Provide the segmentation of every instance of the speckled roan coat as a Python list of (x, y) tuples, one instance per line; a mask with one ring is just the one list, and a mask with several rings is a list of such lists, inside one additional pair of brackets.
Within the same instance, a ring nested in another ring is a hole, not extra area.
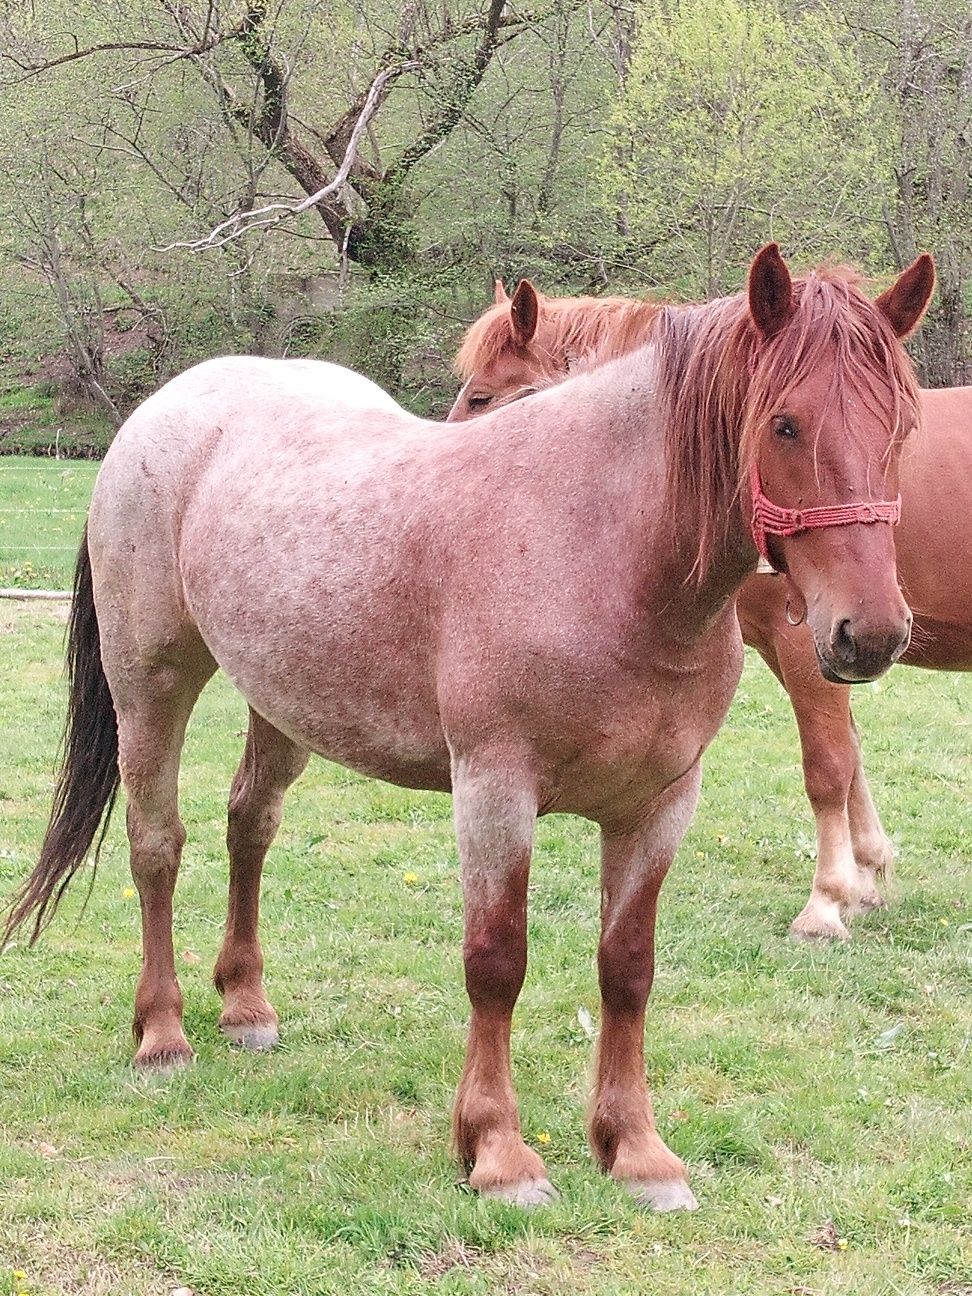
[[(701, 754), (723, 718), (740, 673), (741, 645), (731, 597), (757, 558), (736, 489), (751, 456), (781, 497), (849, 489), (869, 499), (893, 490), (897, 443), (913, 415), (913, 396), (887, 313), (825, 279), (793, 283), (772, 244), (753, 263), (748, 294), (671, 318), (654, 346), (470, 425), (437, 426), (410, 416), (365, 379), (322, 363), (232, 358), (206, 363), (174, 380), (132, 414), (107, 455), (96, 485), (78, 569), (71, 635), (72, 709), (65, 768), (42, 857), (12, 917), (42, 919), (88, 848), (120, 776), (127, 792), (132, 868), (142, 903), (144, 956), (135, 1009), (138, 1064), (163, 1067), (190, 1057), (173, 957), (170, 910), (184, 833), (177, 811), (177, 772), (185, 724), (204, 682), (221, 666), (250, 703), (251, 728), (230, 801), (231, 910), (215, 979), (225, 999), (221, 1025), (238, 1042), (260, 1048), (276, 1040), (276, 1017), (264, 994), (257, 922), (260, 869), (280, 818), (283, 793), (313, 752), (401, 785), (453, 791), (466, 911), (465, 966), (473, 1019), (453, 1125), (473, 1186), (527, 1205), (553, 1195), (540, 1157), (522, 1141), (509, 1064), (510, 1016), (525, 973), (527, 880), (536, 815), (567, 810), (602, 826), (601, 1034), (589, 1124), (597, 1160), (646, 1203), (662, 1209), (695, 1204), (680, 1162), (655, 1133), (643, 1064), (643, 1015), (652, 977), (656, 895), (697, 801)], [(824, 533), (788, 548), (792, 574), (819, 625), (822, 656), (863, 676), (883, 670), (907, 641), (909, 619), (895, 582), (891, 528), (879, 525)], [(814, 439), (799, 452), (781, 439), (771, 416), (779, 395), (794, 420), (818, 418)], [(845, 402), (827, 400), (860, 364), (868, 403), (848, 437)], [(920, 315), (922, 289), (905, 283), (902, 309)]]

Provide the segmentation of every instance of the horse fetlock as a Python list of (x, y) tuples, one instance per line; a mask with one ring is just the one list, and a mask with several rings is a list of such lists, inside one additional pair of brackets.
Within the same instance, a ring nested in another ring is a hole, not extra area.
[(866, 883), (862, 888), (857, 904), (858, 912), (868, 912), (885, 907), (887, 902), (877, 886), (873, 876), (869, 875)]
[(679, 1209), (695, 1210), (698, 1204), (688, 1184), (684, 1162), (669, 1149), (652, 1128), (633, 1136), (625, 1134), (617, 1141), (612, 1164), (605, 1167), (613, 1177), (626, 1187), (639, 1205), (661, 1212)]
[(869, 879), (869, 889), (873, 890), (874, 876), (889, 877), (893, 872), (895, 854), (892, 842), (883, 832), (876, 832), (859, 838), (855, 837), (853, 847), (855, 859), (861, 871), (872, 875)]
[(588, 1129), (592, 1150), (603, 1169), (622, 1182), (649, 1182), (685, 1179), (685, 1167), (681, 1159), (670, 1150), (655, 1130), (650, 1113), (640, 1109), (630, 1117), (623, 1117), (616, 1108), (609, 1120), (592, 1118)]
[(528, 1146), (517, 1131), (497, 1131), (479, 1138), (468, 1177), (470, 1187), (486, 1196), (495, 1197), (520, 1205), (533, 1205), (544, 1204), (554, 1199), (556, 1194), (547, 1177), (545, 1165), (539, 1154)]
[(224, 1007), (218, 1023), (221, 1031), (233, 1044), (251, 1051), (263, 1051), (275, 1047), (279, 1041), (278, 1016), (260, 987), (227, 988), (217, 982), (217, 986), (224, 995)]
[(139, 1044), (133, 1061), (136, 1068), (143, 1071), (166, 1072), (193, 1062), (194, 1054), (182, 1029), (181, 1016), (170, 1012), (144, 1016), (137, 1011), (133, 1024), (133, 1035)]

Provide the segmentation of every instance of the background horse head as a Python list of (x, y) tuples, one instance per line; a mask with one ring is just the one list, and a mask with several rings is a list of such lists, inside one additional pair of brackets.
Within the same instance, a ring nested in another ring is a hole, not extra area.
[(541, 295), (529, 280), (523, 278), (510, 299), (500, 279), (496, 281), (494, 305), (469, 327), (453, 367), (464, 384), (446, 419), (450, 422), (465, 420), (560, 381), (570, 371), (571, 364), (601, 350), (607, 338), (629, 339), (622, 349), (629, 350), (645, 341), (648, 327), (662, 309), (661, 303), (612, 297), (555, 298)]

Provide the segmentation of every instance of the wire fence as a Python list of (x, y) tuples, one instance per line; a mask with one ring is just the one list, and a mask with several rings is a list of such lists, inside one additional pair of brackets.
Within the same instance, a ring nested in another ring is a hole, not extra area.
[(68, 598), (76, 555), (98, 464), (90, 461), (47, 459), (32, 461), (0, 462), (0, 598)]

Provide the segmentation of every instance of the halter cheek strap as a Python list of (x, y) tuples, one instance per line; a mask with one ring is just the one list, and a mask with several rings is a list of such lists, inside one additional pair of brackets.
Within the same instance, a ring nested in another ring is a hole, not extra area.
[(885, 522), (895, 525), (900, 520), (901, 506), (900, 494), (895, 501), (881, 501), (797, 509), (782, 507), (769, 500), (763, 492), (758, 465), (754, 462), (749, 470), (753, 504), (751, 525), (754, 541), (762, 558), (775, 567), (768, 553), (767, 535), (787, 537), (809, 530), (861, 523), (865, 524)]

